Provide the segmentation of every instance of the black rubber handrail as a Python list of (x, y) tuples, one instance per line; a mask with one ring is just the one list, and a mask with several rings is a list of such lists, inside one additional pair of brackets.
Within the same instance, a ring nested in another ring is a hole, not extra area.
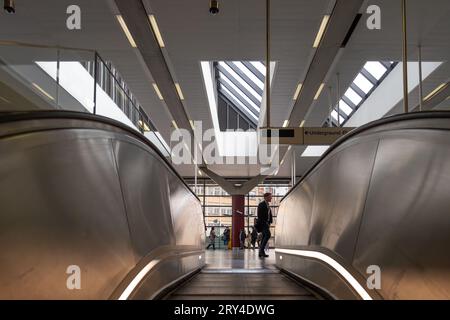
[(128, 126), (116, 120), (102, 116), (88, 113), (72, 111), (50, 110), (46, 110), (44, 111), (24, 111), (0, 112), (0, 124), (5, 123), (20, 121), (43, 119), (62, 119), (81, 120), (85, 120), (103, 123), (123, 130), (133, 135), (148, 146), (159, 155), (159, 156), (168, 166), (172, 171), (182, 182), (193, 195), (200, 201), (199, 197), (197, 196), (185, 181), (174, 168), (172, 164), (168, 161), (155, 145), (142, 134)]
[(375, 127), (376, 127), (396, 122), (413, 120), (424, 119), (439, 119), (446, 118), (450, 119), (450, 111), (422, 111), (420, 112), (414, 112), (394, 115), (370, 122), (351, 131), (333, 143), (312, 167), (302, 176), (300, 180), (296, 182), (294, 186), (286, 193), (280, 201), (280, 203), (300, 184), (304, 181), (313, 170), (334, 150), (342, 144), (351, 138)]

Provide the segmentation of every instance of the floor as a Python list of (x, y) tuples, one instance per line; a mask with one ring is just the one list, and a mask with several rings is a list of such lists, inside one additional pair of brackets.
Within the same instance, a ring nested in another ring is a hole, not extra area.
[(318, 298), (311, 292), (278, 270), (275, 266), (275, 259), (273, 250), (268, 250), (269, 257), (264, 259), (259, 259), (257, 250), (246, 249), (237, 251), (225, 250), (207, 250), (205, 254), (206, 266), (202, 271), (175, 290), (168, 299), (185, 300), (253, 300), (278, 299), (287, 300), (293, 299), (297, 300), (314, 299)]

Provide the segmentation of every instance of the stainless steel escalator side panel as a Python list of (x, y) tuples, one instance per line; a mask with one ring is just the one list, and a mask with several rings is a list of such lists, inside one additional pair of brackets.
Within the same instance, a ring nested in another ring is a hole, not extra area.
[(364, 272), (368, 264), (380, 265), (382, 278), (380, 293), (387, 299), (450, 299), (450, 256), (449, 252), (450, 240), (450, 131), (422, 130), (414, 133), (412, 129), (382, 133), (369, 192), (367, 198), (363, 222), (360, 230), (355, 257), (353, 264), (358, 271)]
[[(128, 270), (137, 260), (130, 241), (126, 215), (122, 212), (124, 205), (115, 169), (114, 159), (109, 135), (83, 132), (57, 130), (15, 136), (0, 140), (0, 261), (0, 299), (93, 299), (105, 297), (115, 288), (114, 282), (119, 280), (127, 274)], [(81, 275), (81, 290), (71, 290), (65, 285), (70, 276), (66, 272), (71, 265), (80, 267)]]
[[(54, 112), (48, 120), (41, 112), (37, 121), (32, 115), (13, 122), (3, 122), (0, 126), (0, 299), (108, 299), (141, 262), (152, 253), (161, 253), (160, 248), (171, 246), (178, 257), (173, 258), (177, 266), (169, 273), (179, 277), (204, 263), (199, 257), (203, 250), (204, 237), (201, 205), (195, 196), (167, 163), (145, 140), (132, 132), (98, 117), (61, 112), (61, 120)], [(71, 275), (65, 272), (73, 265), (81, 267), (81, 290), (70, 289), (66, 286)], [(184, 224), (192, 233), (176, 233)], [(174, 207), (172, 197), (185, 205)], [(190, 259), (185, 257), (189, 250), (193, 252)], [(168, 275), (164, 280), (173, 281)]]
[[(338, 143), (320, 161), (290, 192), (281, 202), (278, 216), (276, 248), (311, 250), (327, 253), (347, 269), (374, 299), (450, 299), (450, 257), (447, 253), (450, 245), (450, 221), (449, 217), (450, 195), (450, 113), (439, 113), (440, 119), (434, 113), (430, 119), (425, 115), (399, 116), (399, 122), (391, 118), (385, 123), (381, 121)], [(337, 273), (323, 272), (307, 258), (287, 255), (277, 259), (278, 266), (306, 278), (327, 291), (333, 297), (346, 299), (350, 298), (343, 285), (344, 279)], [(370, 275), (367, 268), (374, 265), (381, 268), (381, 289), (369, 289), (366, 281)]]

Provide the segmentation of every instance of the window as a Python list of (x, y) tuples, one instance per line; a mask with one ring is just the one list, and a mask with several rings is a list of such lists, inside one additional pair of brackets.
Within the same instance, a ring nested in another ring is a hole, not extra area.
[[(265, 75), (265, 67), (263, 63), (258, 61), (221, 61), (214, 63), (217, 82), (218, 96), (228, 103), (232, 105), (234, 110), (238, 113), (240, 117), (249, 123), (248, 127), (255, 127), (258, 122), (262, 98), (264, 89)], [(227, 122), (226, 129), (232, 129), (239, 126)], [(219, 111), (219, 115), (223, 114)], [(223, 112), (224, 116), (227, 112)]]
[(364, 76), (363, 76), (360, 72), (356, 78), (355, 78), (354, 82), (363, 92), (367, 94), (373, 87), (374, 85)]
[(341, 110), (348, 116), (351, 112), (352, 114), (353, 109), (344, 101), (341, 98), (339, 106), (340, 110)]
[[(394, 68), (397, 62), (389, 61), (367, 61), (364, 65), (348, 88), (339, 102), (340, 115), (339, 116), (339, 125), (344, 125), (345, 123), (364, 102), (393, 68)], [(338, 108), (337, 104), (331, 113), (331, 117), (326, 121), (326, 125), (330, 125), (330, 121), (333, 126), (338, 125), (338, 114), (337, 110)]]
[(352, 88), (348, 88), (346, 92), (345, 91), (345, 95), (354, 105), (358, 105), (362, 100), (362, 97), (357, 94)]
[(387, 70), (380, 62), (376, 61), (370, 61), (365, 64), (364, 69), (365, 69), (377, 80), (381, 79), (381, 78), (385, 73)]

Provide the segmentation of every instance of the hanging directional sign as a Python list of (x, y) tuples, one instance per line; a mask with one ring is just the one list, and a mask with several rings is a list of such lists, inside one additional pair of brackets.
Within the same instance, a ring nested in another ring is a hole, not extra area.
[(277, 143), (283, 145), (329, 145), (355, 128), (349, 127), (344, 128), (340, 127), (308, 127), (306, 128), (302, 127), (286, 128), (260, 128), (260, 143)]
[(303, 144), (308, 145), (329, 145), (335, 142), (336, 140), (345, 135), (349, 132), (355, 128), (331, 127), (311, 127), (309, 128), (303, 128)]

